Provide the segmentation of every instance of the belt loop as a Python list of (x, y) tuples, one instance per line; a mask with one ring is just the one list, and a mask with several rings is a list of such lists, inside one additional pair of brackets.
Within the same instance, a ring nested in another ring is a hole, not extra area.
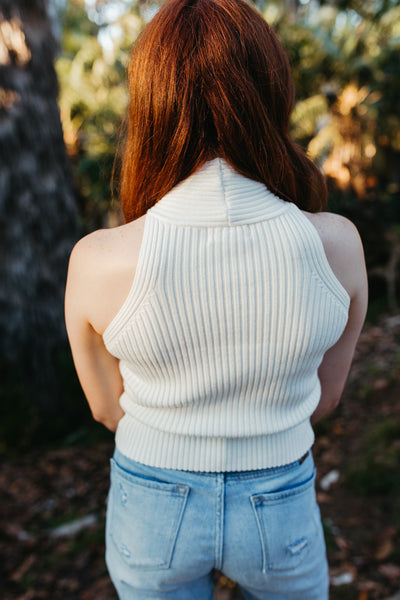
[(300, 458), (299, 462), (299, 466), (300, 465), (305, 461), (309, 454), (309, 451), (308, 451)]

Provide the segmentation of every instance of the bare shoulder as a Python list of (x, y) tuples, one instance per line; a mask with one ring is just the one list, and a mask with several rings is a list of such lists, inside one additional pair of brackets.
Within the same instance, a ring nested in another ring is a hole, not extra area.
[(133, 222), (114, 228), (97, 230), (87, 235), (77, 242), (71, 254), (69, 266), (67, 286), (67, 299), (76, 306), (80, 306), (87, 319), (99, 333), (103, 333), (107, 326), (122, 304), (128, 293), (133, 281), (144, 231), (145, 216)]
[(140, 246), (144, 228), (145, 216), (135, 221), (121, 226), (108, 229), (99, 229), (85, 236), (78, 241), (74, 247), (70, 258), (75, 262), (79, 262), (82, 268), (86, 265), (91, 266), (92, 261), (96, 261), (98, 267), (107, 266), (108, 260), (112, 262), (117, 259), (118, 263), (126, 257), (126, 250), (130, 249), (130, 255), (133, 256), (136, 246)]
[(357, 229), (353, 223), (348, 219), (338, 214), (328, 212), (312, 213), (303, 211), (303, 214), (307, 217), (317, 230), (325, 247), (342, 247), (343, 243), (359, 246), (361, 243), (360, 237)]
[(331, 267), (336, 276), (348, 292), (351, 297), (355, 294), (359, 292), (360, 287), (365, 286), (366, 276), (364, 253), (362, 243), (357, 229), (353, 223), (348, 219), (340, 215), (328, 212), (314, 213), (310, 213), (303, 211), (303, 213), (310, 221), (317, 231), (323, 244), (326, 256)]

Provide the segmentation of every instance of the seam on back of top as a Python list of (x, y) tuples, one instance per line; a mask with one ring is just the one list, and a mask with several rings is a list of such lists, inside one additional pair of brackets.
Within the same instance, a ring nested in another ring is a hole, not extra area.
[(222, 192), (223, 200), (225, 207), (225, 211), (226, 225), (228, 226), (232, 226), (231, 218), (229, 209), (229, 205), (227, 199), (226, 188), (224, 182), (224, 176), (221, 159), (219, 157), (218, 161), (218, 165), (220, 174), (220, 180)]

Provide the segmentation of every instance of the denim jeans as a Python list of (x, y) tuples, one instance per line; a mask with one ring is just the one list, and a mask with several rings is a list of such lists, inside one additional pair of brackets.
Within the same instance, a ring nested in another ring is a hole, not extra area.
[(106, 562), (120, 600), (168, 599), (173, 600), (213, 600), (213, 570), (217, 569), (238, 583), (246, 600), (328, 600), (328, 574), (324, 538), (314, 488), (315, 471), (311, 451), (304, 461), (298, 461), (282, 467), (243, 472), (207, 473), (154, 468), (133, 461), (116, 450), (111, 463), (111, 483), (107, 511), (106, 544)]

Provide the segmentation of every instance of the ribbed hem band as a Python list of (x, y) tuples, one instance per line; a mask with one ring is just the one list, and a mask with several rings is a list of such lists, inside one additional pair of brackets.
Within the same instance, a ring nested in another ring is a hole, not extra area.
[(119, 423), (116, 435), (116, 446), (121, 453), (135, 461), (162, 468), (196, 471), (217, 472), (239, 471), (261, 469), (281, 466), (300, 459), (310, 448), (314, 441), (314, 434), (309, 419), (290, 429), (277, 433), (252, 437), (233, 438), (188, 436), (160, 431), (137, 421), (127, 413)]

